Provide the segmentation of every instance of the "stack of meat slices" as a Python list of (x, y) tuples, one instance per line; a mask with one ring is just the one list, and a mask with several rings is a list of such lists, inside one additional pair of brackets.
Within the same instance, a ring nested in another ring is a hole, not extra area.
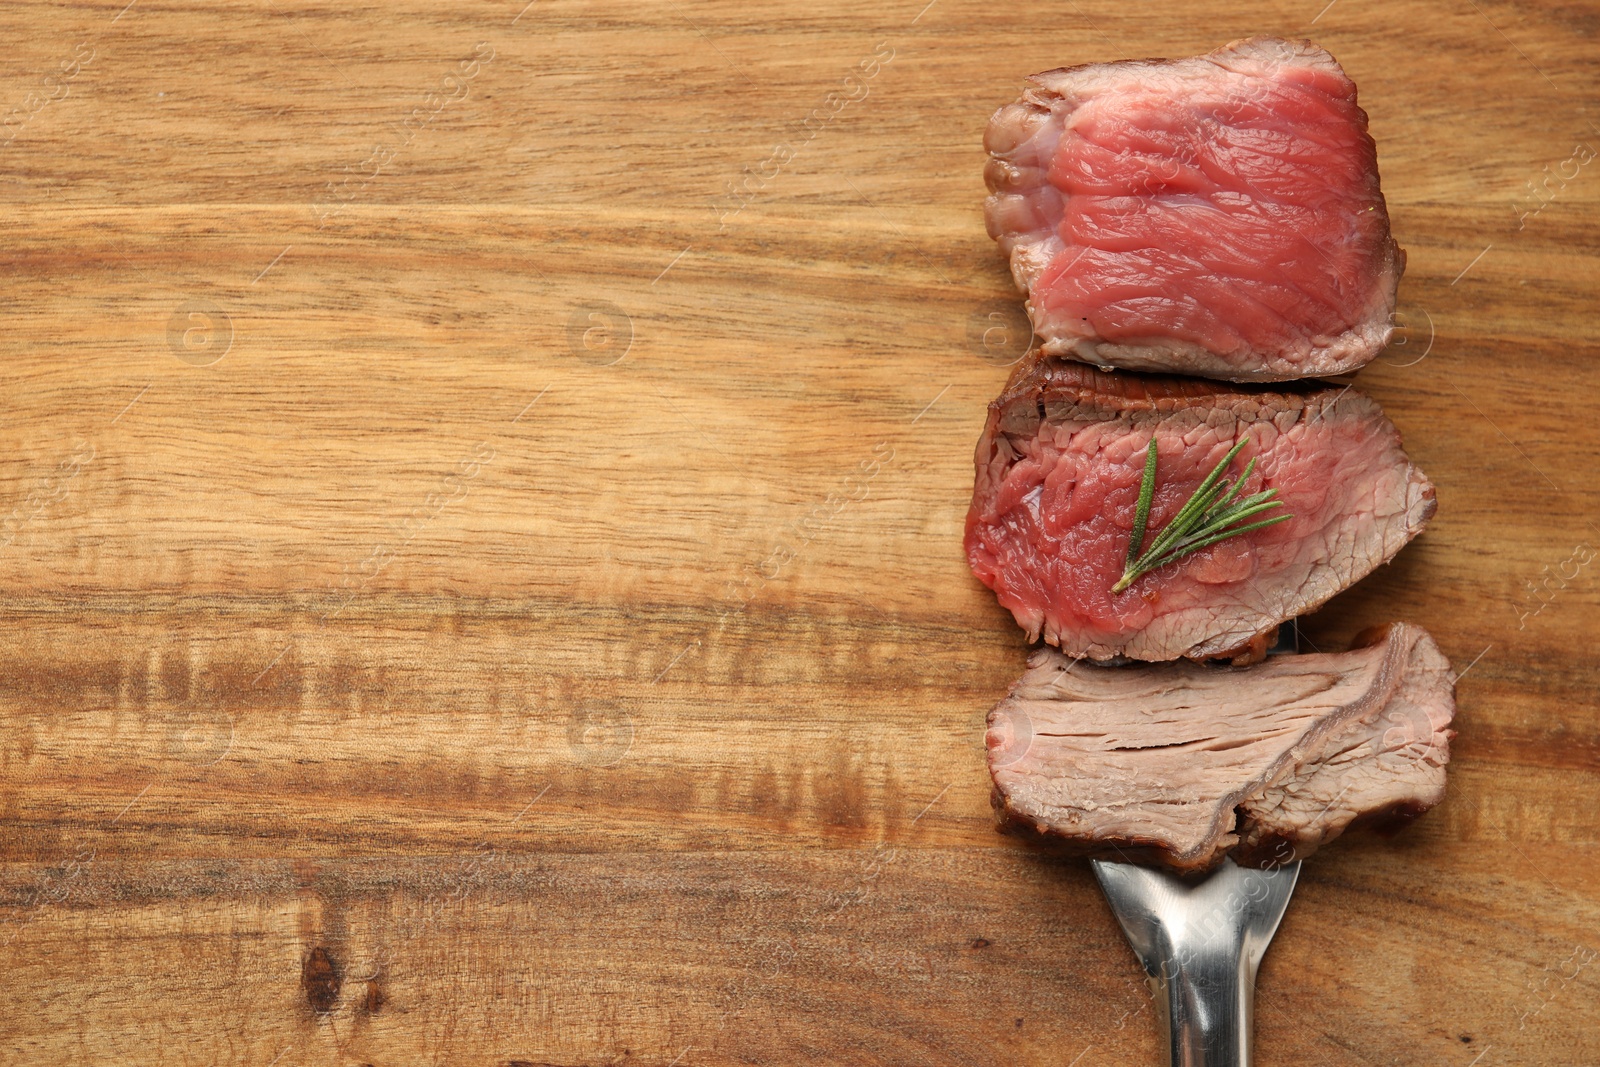
[[(1309, 43), (1257, 37), (1190, 60), (1105, 63), (1044, 73), (990, 121), (987, 221), (1010, 262), (1040, 342), (992, 405), (980, 443), (965, 542), (971, 567), (1042, 649), (990, 718), (989, 761), (1003, 822), (1082, 849), (1203, 870), (1227, 856), (1256, 865), (1302, 857), (1349, 826), (1413, 817), (1442, 799), (1455, 676), (1430, 636), (1413, 626), (1395, 623), (1345, 654), (1263, 657), (1279, 625), (1317, 607), (1394, 556), (1435, 513), (1434, 492), (1376, 402), (1352, 388), (1314, 379), (1358, 370), (1386, 345), (1404, 254), (1391, 238), (1370, 135), (1352, 83), (1329, 54)], [(1135, 575), (1134, 551), (1172, 523), (1220, 465), (1244, 497), (1275, 490), (1277, 522), (1217, 540)]]

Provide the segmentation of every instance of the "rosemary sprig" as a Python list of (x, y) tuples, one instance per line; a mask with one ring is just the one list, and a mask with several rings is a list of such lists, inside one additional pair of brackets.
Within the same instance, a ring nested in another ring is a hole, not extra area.
[(1111, 590), (1114, 595), (1123, 592), (1137, 579), (1199, 549), (1248, 532), (1288, 520), (1293, 514), (1285, 513), (1240, 526), (1236, 524), (1282, 506), (1273, 488), (1235, 500), (1238, 492), (1255, 468), (1256, 458), (1250, 459), (1241, 475), (1231, 483), (1224, 481), (1225, 473), (1250, 439), (1244, 437), (1218, 464), (1146, 549), (1144, 541), (1155, 486), (1157, 467), (1157, 446), (1153, 436), (1148, 449), (1124, 573)]

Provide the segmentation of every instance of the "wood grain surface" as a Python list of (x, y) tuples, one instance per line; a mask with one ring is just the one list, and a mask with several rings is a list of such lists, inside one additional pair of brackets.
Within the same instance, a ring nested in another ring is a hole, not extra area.
[(1038, 858), (993, 830), (981, 753), (982, 718), (1023, 665), (1022, 635), (966, 569), (959, 542), (982, 412), (1021, 350), (1018, 298), (982, 223), (982, 127), (1030, 73), (1065, 63), (1198, 52), (1258, 31), (1317, 38), (1347, 66), (1370, 113), (1395, 232), (1409, 253), (1396, 346), (1361, 374), (1438, 487), (1439, 518), (1398, 560), (1307, 623), (1320, 648), (1397, 617), (1428, 627), (1464, 674), (1449, 800), (1397, 839), (1344, 839), (1313, 859), (1263, 968), (1256, 1004), (1259, 1064), (1573, 1065), (1600, 1063), (1600, 756), (1596, 298), (1600, 296), (1599, 5), (1456, 0), (1060, 4), (482, 0), (351, 5), (310, 0), (0, 5), (0, 787), (0, 1063), (297, 1065), (1154, 1064), (1154, 1018), (1137, 967), (1082, 863)]

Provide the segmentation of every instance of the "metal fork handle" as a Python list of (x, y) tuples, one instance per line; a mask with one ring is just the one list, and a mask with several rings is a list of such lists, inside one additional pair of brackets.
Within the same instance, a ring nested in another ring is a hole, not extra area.
[(1267, 870), (1239, 868), (1230, 859), (1203, 881), (1193, 885), (1166, 871), (1095, 859), (1091, 864), (1110, 905), (1146, 973), (1154, 995), (1157, 1016), (1168, 1050), (1168, 1067), (1250, 1067), (1253, 1026), (1253, 999), (1256, 971), (1286, 908), (1299, 874), (1299, 862)]

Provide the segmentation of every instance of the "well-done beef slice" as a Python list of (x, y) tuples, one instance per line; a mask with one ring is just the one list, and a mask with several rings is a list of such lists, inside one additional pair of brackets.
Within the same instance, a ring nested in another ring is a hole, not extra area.
[(1372, 141), (1353, 84), (1329, 53), (1310, 43), (1262, 37), (1239, 41), (1199, 58), (1090, 64), (1034, 75), (1020, 100), (995, 112), (987, 132), (987, 227), (1006, 253), (1045, 351), (1126, 369), (1181, 372), (1240, 381), (1275, 381), (1341, 373), (1366, 364), (1387, 344), (1404, 253), (1392, 239)]
[(1023, 677), (991, 712), (986, 740), (997, 808), (1005, 825), (1088, 854), (1165, 864), (1181, 870), (1206, 870), (1230, 853), (1243, 865), (1273, 865), (1304, 857), (1351, 826), (1410, 819), (1443, 798), (1456, 678), (1432, 638), (1418, 627), (1396, 623), (1377, 633), (1372, 644), (1339, 654), (1278, 655), (1244, 669), (1187, 663), (1107, 667), (1075, 662), (1050, 649), (1036, 650)]
[[(1099, 371), (1072, 361), (1036, 356), (1023, 362), (991, 410), (975, 456), (976, 475), (965, 540), (970, 566), (1033, 639), (1041, 637), (1072, 655), (1104, 660), (1119, 656), (1150, 661), (1231, 655), (1279, 623), (1313, 609), (1387, 560), (1422, 529), (1435, 510), (1434, 488), (1404, 453), (1397, 430), (1372, 400), (1355, 390), (1318, 384), (1277, 388)], [(1258, 464), (1242, 493), (1273, 487), (1291, 519), (1205, 548), (1140, 578), (1119, 595), (1110, 591), (1124, 570), (1148, 444), (1154, 435), (1158, 448), (1157, 481), (1146, 541), (1156, 536), (1236, 441), (1251, 438), (1232, 471), (1236, 476), (1252, 456)]]

